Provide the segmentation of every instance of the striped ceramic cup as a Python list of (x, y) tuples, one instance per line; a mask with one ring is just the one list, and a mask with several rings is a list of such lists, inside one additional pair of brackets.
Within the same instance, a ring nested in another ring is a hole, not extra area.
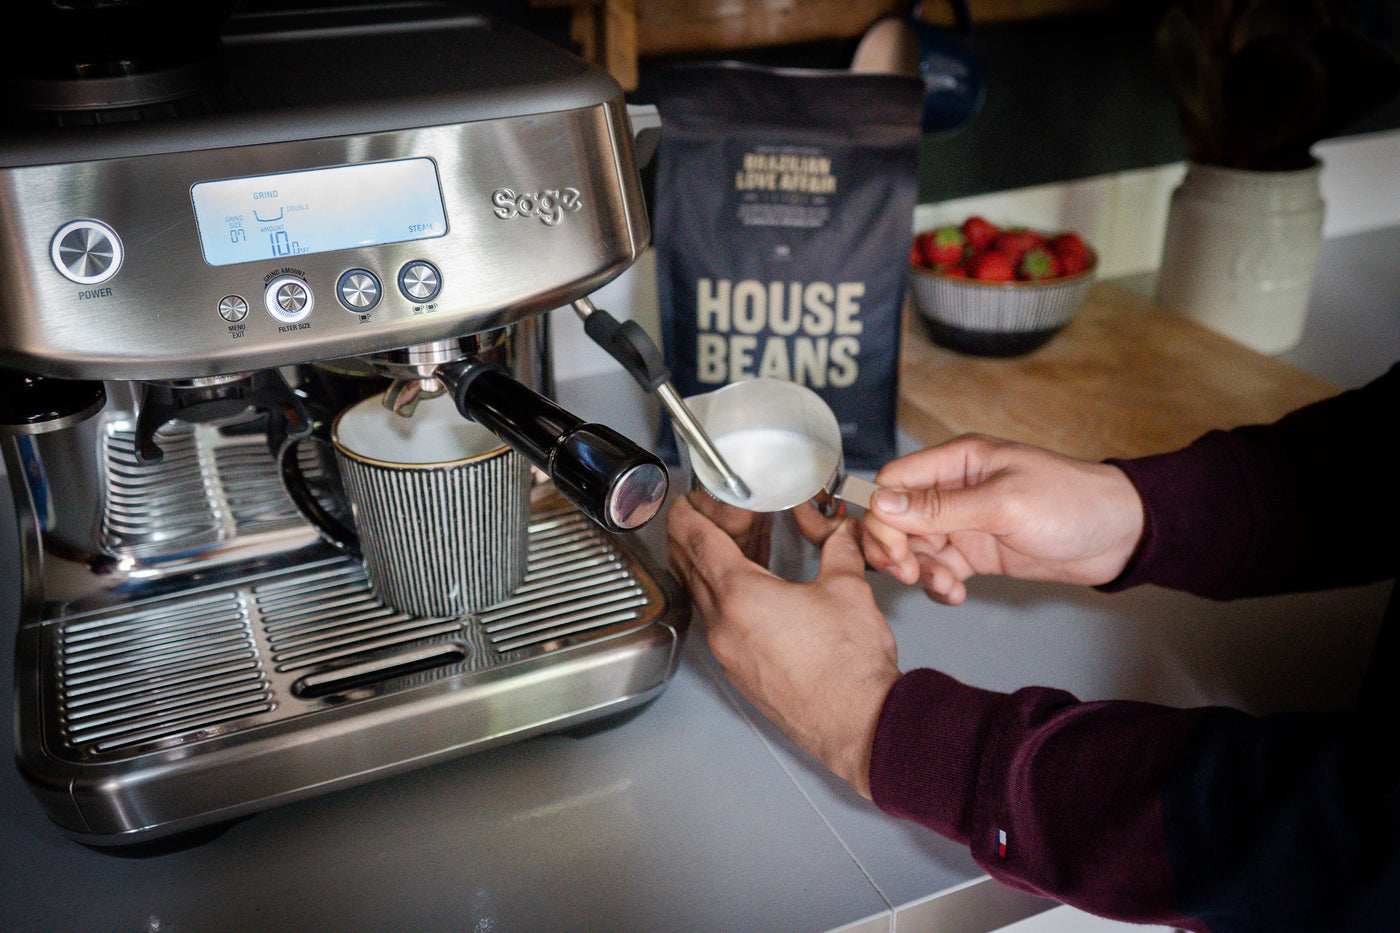
[(457, 615), (482, 609), (506, 598), (522, 582), (526, 567), (531, 476), (526, 460), (487, 429), (464, 418), (447, 395), (421, 402), (409, 419), (389, 411), (377, 395), (343, 411), (331, 428), (331, 439), (371, 588), (384, 604), (416, 615)]

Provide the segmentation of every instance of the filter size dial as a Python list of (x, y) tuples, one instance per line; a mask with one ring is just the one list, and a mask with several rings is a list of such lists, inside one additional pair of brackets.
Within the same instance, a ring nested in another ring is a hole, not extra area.
[(314, 306), (314, 294), (305, 280), (297, 276), (284, 275), (275, 279), (267, 285), (264, 295), (266, 310), (277, 320), (287, 324), (300, 322), (310, 315)]

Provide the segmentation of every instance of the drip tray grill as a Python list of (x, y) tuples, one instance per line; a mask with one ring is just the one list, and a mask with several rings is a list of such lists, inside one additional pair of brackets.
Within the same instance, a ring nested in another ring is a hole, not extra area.
[(170, 605), (157, 606), (71, 622), (61, 632), (63, 730), (66, 745), (96, 753), (214, 728), (225, 722), (271, 712), (275, 707), (270, 683), (263, 672), (242, 600), (235, 594), (220, 594)]
[(332, 709), (339, 715), (355, 703), (382, 702), (449, 679), (506, 677), (514, 667), (547, 662), (551, 655), (572, 654), (648, 626), (672, 610), (666, 593), (634, 555), (553, 495), (531, 517), (528, 575), (511, 599), (480, 613), (458, 617), (415, 617), (385, 607), (373, 597), (359, 562), (343, 557), (322, 558), (183, 596), (156, 598), (90, 614), (52, 620), (41, 627), (40, 656), (57, 659), (45, 692), (60, 733), (57, 737), (65, 759), (92, 762), (117, 759), (215, 738), (236, 740), (238, 734)]
[[(137, 454), (134, 421), (112, 419), (103, 427), (101, 460), (105, 466), (106, 505), (102, 519), (104, 550), (117, 557), (156, 558), (187, 553), (252, 536), (306, 526), (280, 483), (266, 482), (277, 471), (263, 436), (230, 434), (209, 425), (170, 424), (155, 435), (164, 456), (156, 462), (143, 462)], [(317, 480), (323, 475), (309, 444), (298, 448), (304, 474)]]

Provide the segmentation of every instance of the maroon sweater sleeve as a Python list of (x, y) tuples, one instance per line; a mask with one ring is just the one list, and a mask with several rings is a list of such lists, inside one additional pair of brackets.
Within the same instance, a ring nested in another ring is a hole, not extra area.
[(968, 846), (975, 859), (998, 881), (1097, 913), (1132, 922), (1169, 924), (1185, 930), (1205, 929), (1180, 912), (1164, 840), (1159, 788), (1177, 767), (1178, 750), (1190, 740), (1202, 713), (1128, 702), (1081, 703), (1064, 691), (1030, 687), (1009, 695), (968, 686), (934, 670), (915, 670), (903, 676), (890, 691), (877, 727), (871, 765), (873, 800), (886, 813), (916, 821)]

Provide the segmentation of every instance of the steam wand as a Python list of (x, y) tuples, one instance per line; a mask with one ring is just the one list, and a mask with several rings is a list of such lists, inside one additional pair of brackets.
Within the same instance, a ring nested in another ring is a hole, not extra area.
[(571, 303), (583, 322), (585, 333), (596, 343), (614, 357), (645, 391), (656, 394), (667, 410), (678, 432), (692, 449), (720, 476), (726, 487), (741, 501), (751, 498), (751, 490), (724, 459), (703, 428), (669, 381), (670, 375), (655, 344), (642, 328), (633, 321), (620, 322), (604, 310), (597, 309), (586, 296)]

